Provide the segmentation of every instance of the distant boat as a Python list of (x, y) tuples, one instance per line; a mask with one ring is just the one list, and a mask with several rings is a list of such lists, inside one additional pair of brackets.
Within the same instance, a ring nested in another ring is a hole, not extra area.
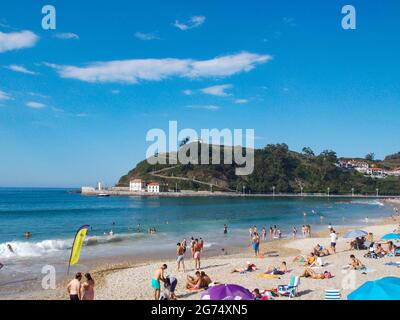
[(110, 197), (110, 194), (102, 193), (97, 194), (98, 197)]

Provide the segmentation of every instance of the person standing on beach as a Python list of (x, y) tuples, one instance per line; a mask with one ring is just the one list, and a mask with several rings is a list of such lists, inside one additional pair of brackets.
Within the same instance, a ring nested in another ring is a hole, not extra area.
[(263, 227), (262, 230), (262, 238), (265, 242), (267, 239), (267, 232), (265, 227)]
[(252, 239), (254, 231), (253, 227), (250, 227), (249, 229), (249, 233), (250, 239)]
[(161, 288), (160, 281), (165, 282), (164, 272), (167, 268), (167, 264), (163, 264), (160, 268), (156, 270), (153, 277), (151, 281), (152, 288), (154, 289), (155, 293), (154, 295), (156, 301), (160, 299), (160, 294)]
[(69, 294), (71, 302), (72, 301), (82, 300), (81, 299), (81, 284), (82, 274), (81, 272), (77, 272), (73, 280), (71, 280), (67, 286), (67, 290)]
[(269, 229), (269, 235), (271, 241), (273, 238), (273, 229), (271, 225)]
[(176, 253), (177, 257), (177, 270), (179, 273), (181, 264), (182, 264), (183, 270), (185, 273), (185, 268), (184, 259), (185, 249), (181, 243), (177, 243), (177, 249)]
[(293, 239), (296, 239), (297, 233), (297, 228), (295, 227), (293, 227), (293, 233), (292, 231), (293, 237)]
[(81, 289), (82, 293), (81, 294), (82, 300), (94, 300), (94, 291), (95, 283), (90, 273), (86, 273), (85, 275), (86, 281), (82, 284)]
[(204, 240), (201, 238), (200, 237), (199, 244), (200, 252), (202, 253), (203, 252), (204, 244)]
[(182, 248), (183, 246), (184, 253), (186, 253), (187, 247), (187, 240), (185, 239), (184, 238), (181, 244)]
[(200, 269), (201, 250), (201, 247), (197, 239), (196, 239), (194, 244), (193, 251), (194, 252), (193, 256), (195, 264), (195, 269), (198, 270)]
[(336, 244), (338, 237), (335, 231), (336, 230), (331, 229), (330, 238), (330, 246), (334, 254), (335, 252), (336, 254)]
[(225, 236), (228, 232), (228, 228), (226, 224), (224, 224), (224, 231), (223, 232)]
[(259, 254), (259, 250), (260, 238), (258, 234), (259, 233), (254, 233), (252, 240), (252, 247), (256, 258)]

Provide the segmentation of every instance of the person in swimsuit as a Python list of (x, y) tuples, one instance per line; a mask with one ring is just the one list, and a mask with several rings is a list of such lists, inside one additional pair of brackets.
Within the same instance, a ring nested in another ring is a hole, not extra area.
[(285, 261), (284, 261), (280, 264), (282, 265), (278, 268), (270, 266), (267, 268), (266, 273), (267, 274), (280, 275), (284, 275), (287, 271), (288, 273), (287, 265)]
[(258, 233), (254, 233), (254, 235), (252, 239), (252, 247), (256, 258), (258, 256), (259, 252), (260, 237), (259, 237)]
[(160, 268), (156, 270), (152, 279), (151, 284), (155, 292), (154, 296), (156, 301), (160, 299), (160, 289), (161, 291), (160, 281), (165, 282), (164, 272), (167, 268), (167, 264), (163, 264)]
[(70, 298), (71, 301), (81, 300), (81, 284), (80, 282), (82, 278), (82, 274), (81, 272), (77, 272), (73, 280), (71, 280), (67, 286), (67, 290), (69, 294)]
[(265, 227), (263, 227), (262, 230), (262, 238), (265, 242), (267, 239), (267, 232)]
[(82, 284), (81, 289), (82, 292), (81, 293), (82, 300), (94, 300), (94, 292), (95, 282), (92, 277), (90, 273), (86, 273), (85, 275), (86, 281)]
[(201, 250), (201, 246), (196, 238), (194, 245), (193, 252), (193, 256), (195, 263), (195, 269), (198, 270), (200, 269)]
[(186, 287), (186, 289), (191, 290), (199, 290), (201, 287), (201, 282), (202, 280), (200, 271), (196, 271), (195, 275), (194, 277), (190, 276), (187, 276)]
[(185, 273), (185, 268), (184, 259), (185, 249), (182, 245), (181, 243), (177, 243), (177, 248), (176, 252), (177, 258), (177, 269), (179, 273), (180, 269), (181, 264), (182, 264), (183, 270)]
[(365, 266), (361, 263), (362, 262), (353, 255), (350, 255), (350, 260), (351, 260), (350, 264), (350, 268), (354, 270), (360, 270), (365, 269)]
[(228, 228), (226, 224), (224, 224), (224, 229), (223, 233), (226, 235), (228, 232)]

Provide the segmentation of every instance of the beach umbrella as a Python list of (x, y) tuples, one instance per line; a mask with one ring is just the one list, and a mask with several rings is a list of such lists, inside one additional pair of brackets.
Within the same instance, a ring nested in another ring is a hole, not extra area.
[(347, 296), (347, 300), (400, 300), (400, 278), (394, 277), (386, 277), (379, 280), (373, 281), (369, 281), (365, 283)]
[(400, 240), (400, 234), (394, 233), (390, 233), (385, 235), (380, 239), (385, 240)]
[(347, 238), (351, 238), (356, 239), (354, 238), (362, 237), (367, 235), (369, 234), (365, 231), (361, 230), (355, 230), (348, 232), (342, 237)]
[(238, 285), (230, 284), (224, 284), (211, 287), (209, 289), (202, 293), (201, 298), (203, 300), (255, 300), (254, 296), (250, 291), (245, 288)]

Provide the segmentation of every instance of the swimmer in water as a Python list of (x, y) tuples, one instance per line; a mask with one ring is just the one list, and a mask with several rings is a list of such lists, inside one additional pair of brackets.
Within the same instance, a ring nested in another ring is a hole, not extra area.
[(24, 235), (25, 238), (28, 239), (32, 236), (31, 232), (25, 232)]
[(14, 251), (11, 245), (9, 244), (7, 244), (7, 246), (10, 252), (13, 253), (14, 253)]
[(303, 212), (303, 216), (307, 216), (307, 213), (305, 212)]

